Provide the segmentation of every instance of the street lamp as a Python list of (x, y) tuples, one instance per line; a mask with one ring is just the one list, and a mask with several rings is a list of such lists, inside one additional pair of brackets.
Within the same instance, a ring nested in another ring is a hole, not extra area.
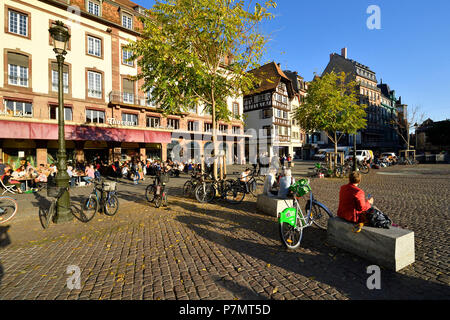
[[(61, 21), (56, 21), (49, 30), (52, 40), (54, 49), (53, 50), (56, 54), (58, 66), (58, 142), (57, 165), (56, 185), (58, 189), (63, 188), (68, 188), (70, 178), (67, 172), (67, 164), (64, 123), (64, 102), (63, 79), (63, 71), (64, 57), (66, 54), (66, 47), (70, 37), (68, 29)], [(57, 201), (57, 213), (55, 219), (55, 223), (70, 221), (73, 219), (70, 208), (70, 196), (67, 190)]]
[(417, 130), (419, 126), (418, 123), (416, 123), (414, 124), (415, 132), (415, 150), (417, 150)]

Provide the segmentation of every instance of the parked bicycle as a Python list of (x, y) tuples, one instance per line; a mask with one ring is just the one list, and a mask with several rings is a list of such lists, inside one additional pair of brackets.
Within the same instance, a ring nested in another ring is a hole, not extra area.
[[(309, 180), (302, 179), (289, 188), (293, 195), (294, 206), (286, 209), (279, 214), (280, 232), (280, 237), (284, 245), (289, 249), (294, 249), (299, 248), (303, 233), (303, 229), (309, 227), (313, 224), (322, 229), (326, 229), (329, 218), (334, 217), (333, 213), (323, 204), (316, 200), (314, 197), (311, 189)], [(304, 213), (299, 203), (300, 198), (304, 198), (309, 192), (309, 198), (306, 202), (305, 209)]]
[[(57, 205), (58, 201), (63, 195), (66, 191), (69, 192), (69, 187), (65, 187), (47, 186), (47, 196), (52, 198), (49, 208), (43, 207), (39, 207), (39, 217), (41, 224), (44, 229), (47, 229), (51, 221), (54, 222), (57, 212)], [(72, 215), (73, 215), (78, 219), (83, 222), (88, 222), (89, 220), (84, 216), (84, 212), (81, 210), (79, 218), (75, 213), (74, 215), (74, 209), (69, 201), (69, 207), (61, 206), (61, 207), (70, 211)]]
[(191, 176), (190, 180), (186, 181), (184, 185), (183, 186), (183, 195), (190, 197), (195, 195), (195, 191), (196, 187), (206, 179), (207, 175), (208, 174), (202, 174), (194, 172)]
[(14, 199), (10, 197), (6, 196), (1, 196), (0, 199), (0, 224), (6, 223), (7, 222), (12, 219), (17, 212), (18, 206), (17, 201)]
[(169, 180), (169, 173), (158, 173), (154, 178), (153, 183), (147, 186), (145, 192), (145, 196), (148, 202), (154, 202), (157, 209), (162, 205), (167, 207), (168, 201), (167, 192), (166, 188), (166, 184)]
[(94, 186), (93, 190), (84, 203), (82, 207), (82, 211), (84, 212), (85, 217), (89, 222), (94, 217), (97, 212), (101, 212), (109, 216), (112, 216), (116, 214), (119, 208), (119, 200), (116, 194), (116, 182), (106, 182), (102, 179), (101, 182), (94, 181)]
[(229, 203), (233, 204), (237, 204), (243, 201), (245, 197), (246, 192), (244, 188), (238, 181), (222, 179), (223, 180), (210, 180), (199, 183), (194, 192), (196, 199), (201, 203), (210, 203), (217, 197), (223, 199)]
[(247, 193), (249, 193), (256, 197), (257, 195), (257, 187), (260, 186), (264, 185), (264, 180), (260, 174), (255, 170), (251, 170), (250, 175), (249, 173), (250, 179), (246, 182), (244, 184), (246, 192)]

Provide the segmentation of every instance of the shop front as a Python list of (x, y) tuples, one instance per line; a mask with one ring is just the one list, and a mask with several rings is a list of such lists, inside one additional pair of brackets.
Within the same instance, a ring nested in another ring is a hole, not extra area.
[[(136, 157), (145, 158), (147, 154), (162, 157), (162, 151), (171, 141), (171, 132), (162, 130), (147, 130), (89, 126), (65, 125), (65, 134), (67, 157), (67, 161), (92, 163), (100, 160), (106, 164), (113, 161), (117, 151), (119, 151), (120, 160)], [(15, 168), (19, 166), (21, 160), (28, 160), (34, 167), (42, 163), (55, 163), (58, 149), (58, 125), (51, 123), (0, 120), (0, 158)]]

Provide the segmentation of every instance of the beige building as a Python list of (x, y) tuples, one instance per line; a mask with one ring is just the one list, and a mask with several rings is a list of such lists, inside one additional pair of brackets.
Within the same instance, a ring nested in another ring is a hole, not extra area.
[[(143, 83), (131, 80), (139, 71), (136, 62), (126, 61), (130, 54), (124, 47), (128, 42), (138, 39), (141, 25), (138, 17), (145, 13), (144, 8), (127, 0), (3, 0), (0, 9), (0, 45), (3, 52), (3, 61), (0, 65), (0, 70), (3, 75), (0, 79), (0, 158), (16, 167), (20, 159), (25, 158), (35, 164), (54, 162), (56, 158), (57, 144), (57, 70), (56, 59), (48, 30), (56, 20), (60, 20), (68, 27), (71, 34), (63, 71), (63, 76), (67, 151), (69, 160), (90, 161), (98, 155), (105, 160), (128, 159), (133, 156), (166, 159), (172, 155), (174, 146), (183, 140), (182, 144), (192, 146), (192, 154), (203, 154), (206, 145), (211, 139), (211, 116), (198, 109), (192, 110), (183, 117), (175, 116), (164, 117), (152, 103), (149, 95), (140, 89)], [(243, 159), (244, 145), (243, 121), (234, 121), (230, 123), (219, 123), (220, 137), (229, 159), (234, 159), (234, 154)], [(229, 108), (239, 115), (243, 113), (243, 97), (229, 100)]]

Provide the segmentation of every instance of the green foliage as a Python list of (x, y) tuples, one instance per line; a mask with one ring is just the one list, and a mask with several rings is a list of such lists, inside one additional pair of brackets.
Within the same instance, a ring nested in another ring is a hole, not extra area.
[(296, 111), (295, 118), (303, 129), (308, 132), (316, 131), (324, 131), (330, 139), (336, 146), (343, 134), (353, 134), (366, 126), (366, 112), (363, 110), (368, 106), (357, 104), (358, 100), (357, 85), (355, 81), (348, 81), (347, 77), (345, 73), (337, 74), (333, 72), (316, 78), (309, 84), (305, 103), (300, 105)]
[[(214, 109), (217, 120), (230, 120), (233, 114), (227, 107), (227, 98), (239, 96), (250, 90), (256, 79), (246, 70), (257, 67), (268, 39), (260, 33), (258, 27), (262, 21), (273, 17), (267, 9), (277, 7), (274, 1), (268, 1), (263, 4), (255, 3), (253, 11), (244, 1), (230, 0), (168, 0), (158, 1), (148, 12), (147, 17), (141, 19), (143, 23), (142, 37), (127, 47), (134, 53), (130, 60), (137, 59), (141, 69), (137, 78), (144, 80), (143, 91), (151, 90), (154, 103), (166, 114), (179, 114), (187, 111), (190, 105), (200, 105), (210, 112)], [(224, 61), (231, 61), (225, 65)]]

